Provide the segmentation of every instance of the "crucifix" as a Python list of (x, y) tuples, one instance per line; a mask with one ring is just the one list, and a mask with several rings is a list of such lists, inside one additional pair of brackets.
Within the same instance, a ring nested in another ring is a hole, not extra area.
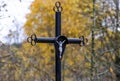
[(57, 81), (61, 81), (61, 63), (62, 57), (67, 43), (68, 44), (77, 44), (84, 45), (85, 43), (85, 41), (84, 36), (82, 36), (78, 38), (68, 38), (65, 36), (61, 35), (61, 13), (63, 9), (61, 6), (61, 3), (60, 2), (56, 2), (55, 4), (55, 8), (54, 6), (53, 9), (55, 12), (55, 37), (42, 37), (38, 38), (35, 34), (33, 34), (29, 37), (27, 39), (28, 42), (32, 44), (30, 45), (34, 45), (33, 46), (37, 44), (35, 43), (53, 43), (55, 47), (55, 70), (56, 68), (55, 72), (56, 70), (55, 75), (55, 80)]

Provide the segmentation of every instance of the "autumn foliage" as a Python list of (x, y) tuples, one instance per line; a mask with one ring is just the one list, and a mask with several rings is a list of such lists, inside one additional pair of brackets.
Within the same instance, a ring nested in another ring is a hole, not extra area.
[[(117, 20), (117, 15), (116, 8), (111, 7), (108, 0), (95, 0), (96, 1), (94, 6), (93, 7), (93, 2), (94, 0), (60, 0), (61, 4), (63, 8), (62, 15), (62, 35), (69, 37), (73, 37), (78, 38), (81, 36), (85, 36), (88, 40), (88, 42), (84, 45), (86, 46), (74, 45), (67, 45), (62, 61), (62, 81), (108, 81), (115, 81), (120, 77), (115, 76), (120, 74), (116, 68), (119, 69), (119, 65), (120, 51), (120, 44), (119, 46), (120, 35), (118, 29), (118, 24), (116, 24)], [(14, 44), (10, 46), (8, 45), (1, 45), (0, 51), (2, 57), (0, 57), (0, 81), (7, 81), (9, 78), (9, 81), (55, 81), (55, 54), (54, 45), (52, 44), (42, 44), (40, 43), (34, 46), (32, 46), (28, 43), (25, 40), (23, 43), (18, 45)], [(55, 13), (53, 10), (54, 5), (57, 0), (34, 0), (30, 7), (31, 13), (26, 16), (27, 20), (24, 26), (25, 34), (26, 32), (27, 37), (33, 34), (36, 34), (38, 38), (39, 37), (54, 37), (55, 35)], [(92, 8), (95, 7), (95, 10)]]

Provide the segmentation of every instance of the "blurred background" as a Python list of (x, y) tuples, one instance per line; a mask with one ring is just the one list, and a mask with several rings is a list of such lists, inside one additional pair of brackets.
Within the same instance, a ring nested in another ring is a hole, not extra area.
[[(88, 40), (85, 46), (75, 45), (67, 45), (62, 61), (62, 81), (120, 81), (120, 0), (59, 0), (63, 8), (62, 15), (62, 35), (68, 37), (72, 37), (78, 38), (81, 36), (85, 36)], [(55, 37), (55, 13), (53, 10), (54, 5), (57, 0), (0, 0), (0, 81), (55, 81), (55, 61), (54, 44), (42, 44), (40, 43), (32, 47), (31, 44), (26, 41), (28, 37), (34, 33), (39, 37)]]

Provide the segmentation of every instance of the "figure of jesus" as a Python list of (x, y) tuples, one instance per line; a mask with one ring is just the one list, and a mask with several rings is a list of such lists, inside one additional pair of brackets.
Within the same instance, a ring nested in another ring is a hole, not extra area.
[(57, 40), (57, 42), (59, 46), (60, 58), (61, 60), (63, 50), (62, 46), (65, 41), (64, 39), (64, 41), (60, 41), (58, 42)]

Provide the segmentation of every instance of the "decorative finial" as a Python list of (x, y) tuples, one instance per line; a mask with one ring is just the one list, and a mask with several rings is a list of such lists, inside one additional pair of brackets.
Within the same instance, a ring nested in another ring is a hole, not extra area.
[(36, 34), (32, 34), (31, 36), (27, 38), (27, 42), (31, 43), (32, 46), (35, 46), (36, 44), (35, 38), (36, 40), (36, 37), (37, 39)]
[(58, 0), (55, 4), (55, 6), (53, 8), (54, 11), (57, 12), (61, 12), (63, 9), (60, 2)]

